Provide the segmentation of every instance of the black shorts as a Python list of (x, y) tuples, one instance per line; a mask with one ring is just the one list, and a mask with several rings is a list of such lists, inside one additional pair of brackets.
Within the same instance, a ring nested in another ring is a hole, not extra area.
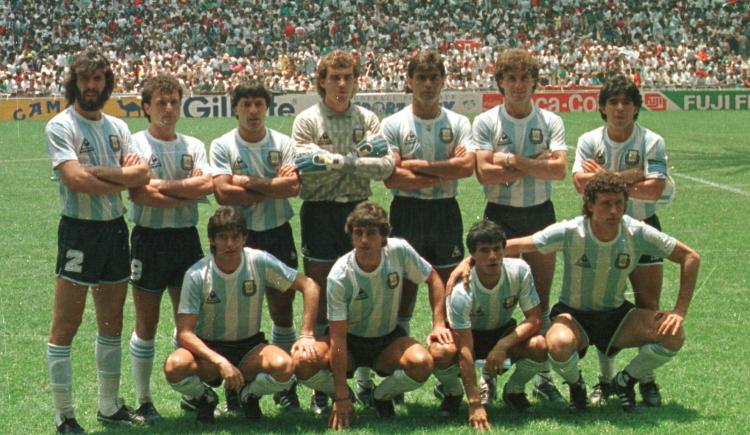
[[(384, 336), (378, 337), (363, 337), (350, 334), (347, 334), (347, 345), (349, 353), (353, 356), (354, 368), (363, 367), (373, 368), (376, 360), (385, 349), (396, 340), (407, 335), (403, 328), (398, 326), (390, 333)], [(350, 378), (354, 373), (347, 373)], [(382, 376), (384, 373), (377, 373)]]
[(155, 229), (135, 225), (131, 235), (131, 282), (134, 287), (147, 292), (159, 293), (164, 291), (166, 287), (181, 288), (185, 273), (189, 268), (203, 257), (203, 253), (199, 236), (196, 227)]
[(437, 269), (456, 266), (462, 259), (464, 255), (462, 218), (458, 203), (455, 198), (428, 200), (395, 196), (390, 207), (390, 219), (393, 231), (392, 235), (407, 240), (416, 251)]
[(497, 343), (501, 339), (514, 331), (517, 325), (516, 319), (512, 319), (497, 329), (483, 330), (472, 330), (472, 334), (474, 346), (474, 360), (485, 359), (488, 354)]
[[(552, 320), (556, 316), (563, 313), (569, 313), (581, 327), (587, 335), (590, 345), (596, 346), (598, 350), (607, 354), (607, 356), (616, 354), (620, 349), (616, 348), (611, 345), (613, 339), (619, 331), (626, 317), (635, 307), (631, 302), (626, 301), (616, 309), (597, 311), (583, 311), (574, 309), (562, 303), (555, 304), (550, 312), (550, 317)], [(587, 349), (586, 347), (578, 352), (581, 359), (585, 356)]]
[(107, 221), (83, 220), (62, 216), (58, 228), (58, 249), (55, 275), (75, 283), (88, 286), (94, 286), (100, 283), (108, 284), (126, 282), (130, 274), (129, 260), (128, 231), (127, 225), (122, 217)]
[(289, 267), (296, 270), (298, 266), (297, 252), (295, 246), (290, 223), (286, 222), (278, 227), (263, 231), (256, 231), (248, 230), (248, 235), (246, 245), (248, 247), (265, 251), (271, 254)]
[(321, 262), (332, 262), (352, 250), (351, 237), (345, 233), (345, 224), (348, 216), (360, 201), (341, 203), (329, 201), (304, 201), (302, 205), (300, 211), (302, 253), (305, 259)]
[[(661, 257), (649, 255), (642, 255), (638, 262), (638, 266), (647, 266), (652, 265), (663, 264), (663, 258)], [(661, 231), (661, 227), (660, 222), (656, 214), (655, 214), (642, 221), (652, 227), (660, 231)]]
[[(232, 364), (236, 367), (239, 368), (244, 357), (252, 350), (259, 345), (268, 343), (262, 331), (255, 335), (244, 339), (233, 341), (214, 341), (200, 338), (209, 348), (223, 356)], [(206, 382), (210, 385), (215, 387), (221, 385), (222, 379), (219, 375), (219, 378)]]
[(526, 236), (530, 235), (556, 222), (554, 207), (553, 203), (549, 200), (544, 203), (529, 207), (514, 207), (488, 202), (485, 208), (484, 215), (485, 219), (491, 220), (501, 226), (508, 239)]

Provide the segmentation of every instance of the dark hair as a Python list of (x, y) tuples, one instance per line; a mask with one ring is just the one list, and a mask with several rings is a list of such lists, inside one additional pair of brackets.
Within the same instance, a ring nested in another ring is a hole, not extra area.
[(103, 70), (105, 74), (105, 88), (103, 92), (103, 99), (102, 103), (109, 99), (114, 89), (115, 81), (114, 74), (111, 68), (110, 62), (100, 50), (90, 47), (76, 54), (74, 59), (69, 68), (69, 74), (67, 79), (64, 84), (65, 92), (65, 96), (68, 106), (73, 105), (80, 92), (77, 86), (78, 75), (84, 72), (91, 73), (98, 70)]
[(607, 122), (607, 117), (604, 112), (603, 109), (609, 99), (618, 95), (623, 95), (634, 104), (637, 110), (634, 116), (634, 120), (637, 120), (640, 109), (642, 105), (642, 97), (639, 90), (631, 79), (621, 73), (614, 73), (605, 79), (604, 84), (599, 93), (599, 110), (601, 118)]
[(347, 218), (345, 226), (345, 230), (346, 234), (351, 235), (354, 227), (376, 227), (383, 238), (383, 246), (387, 243), (386, 239), (390, 233), (391, 228), (389, 223), (387, 214), (383, 208), (376, 203), (369, 201), (364, 201), (357, 205)]
[(504, 249), (505, 248), (507, 240), (505, 233), (499, 225), (492, 221), (485, 219), (474, 223), (470, 228), (467, 234), (466, 243), (469, 252), (473, 254), (480, 243), (491, 244), (500, 243)]
[[(183, 90), (178, 80), (172, 75), (161, 73), (154, 77), (145, 80), (142, 87), (141, 94), (141, 104), (142, 110), (145, 104), (150, 105), (153, 95), (156, 91), (160, 91), (163, 94), (177, 93), (181, 102), (183, 95)], [(150, 117), (144, 109), (143, 112), (146, 118), (150, 121)]]
[(629, 197), (627, 185), (621, 176), (610, 172), (603, 171), (594, 175), (587, 183), (584, 189), (583, 198), (582, 214), (590, 218), (591, 212), (587, 206), (594, 204), (599, 193), (623, 193), (626, 202)]
[[(325, 98), (325, 90), (322, 86), (322, 81), (326, 79), (329, 68), (347, 68), (352, 67), (354, 78), (357, 79), (360, 75), (358, 62), (355, 61), (351, 53), (338, 49), (336, 49), (323, 57), (318, 64), (316, 72), (316, 89), (321, 98)], [(357, 81), (355, 80), (354, 90), (356, 91), (357, 85)]]
[(220, 233), (224, 232), (239, 233), (247, 236), (246, 221), (240, 212), (235, 207), (222, 206), (214, 212), (214, 213), (209, 219), (207, 226), (207, 230), (209, 239), (213, 239)]
[(417, 70), (423, 70), (437, 69), (442, 77), (446, 77), (446, 72), (444, 64), (440, 55), (436, 50), (422, 50), (410, 59), (407, 68), (407, 77), (412, 79)]
[(246, 98), (259, 97), (264, 99), (267, 107), (270, 107), (272, 98), (271, 94), (265, 86), (264, 83), (258, 80), (252, 80), (250, 81), (243, 81), (232, 90), (231, 95), (231, 106), (233, 111), (236, 111), (236, 108), (242, 98)]
[(519, 70), (524, 73), (529, 72), (534, 81), (533, 89), (535, 90), (538, 83), (539, 72), (540, 66), (537, 60), (529, 53), (525, 50), (517, 48), (513, 48), (503, 52), (496, 62), (495, 67), (494, 79), (497, 84), (500, 91), (504, 96), (504, 89), (499, 85), (505, 73)]

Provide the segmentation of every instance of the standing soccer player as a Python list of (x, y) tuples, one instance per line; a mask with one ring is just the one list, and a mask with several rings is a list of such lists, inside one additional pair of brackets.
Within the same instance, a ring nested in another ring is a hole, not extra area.
[(82, 320), (88, 288), (92, 287), (98, 325), (95, 350), (98, 375), (98, 420), (107, 423), (141, 424), (145, 421), (118, 398), (121, 360), (121, 339), (123, 308), (130, 273), (129, 264), (128, 229), (123, 217), (124, 209), (120, 191), (148, 184), (148, 166), (132, 149), (130, 133), (125, 123), (102, 112), (102, 108), (111, 95), (115, 81), (109, 60), (98, 50), (90, 48), (77, 54), (70, 66), (69, 76), (65, 84), (65, 94), (69, 107), (51, 120), (45, 128), (46, 142), (55, 173), (61, 181), (59, 186), (62, 203), (62, 216), (59, 224), (54, 305), (47, 354), (57, 433), (86, 433), (75, 418), (72, 394), (71, 345)]
[(159, 75), (144, 82), (141, 93), (143, 110), (149, 122), (149, 128), (133, 135), (134, 146), (149, 164), (151, 177), (149, 184), (131, 189), (129, 193), (133, 204), (129, 217), (135, 224), (131, 237), (131, 279), (136, 313), (135, 330), (132, 334), (129, 347), (138, 408), (135, 412), (149, 422), (160, 420), (160, 416), (153, 404), (150, 382), (154, 356), (154, 338), (159, 319), (161, 301), (164, 291), (168, 289), (174, 314), (178, 306), (181, 284), (185, 272), (203, 256), (200, 240), (196, 227), (198, 220), (197, 200), (213, 192), (204, 143), (196, 138), (176, 133), (176, 127), (180, 114), (183, 91), (177, 79), (169, 75)]
[[(584, 134), (579, 138), (573, 170), (573, 180), (578, 192), (583, 193), (587, 182), (598, 172), (608, 171), (620, 174), (628, 184), (629, 198), (625, 213), (661, 231), (661, 226), (656, 211), (661, 202), (670, 202), (674, 187), (669, 178), (665, 143), (662, 137), (636, 123), (642, 103), (641, 94), (633, 82), (624, 75), (619, 73), (611, 76), (600, 90), (599, 107), (601, 117), (607, 124)], [(658, 310), (663, 277), (663, 257), (645, 255), (638, 260), (638, 265), (629, 276), (637, 308)], [(611, 393), (610, 383), (616, 371), (615, 356), (610, 357), (598, 352), (601, 371), (600, 382), (592, 389), (591, 400), (594, 405), (604, 402)], [(646, 406), (661, 406), (661, 396), (653, 374), (649, 373), (638, 386)]]
[[(300, 187), (299, 178), (294, 165), (294, 149), (289, 137), (265, 126), (265, 119), (271, 100), (271, 94), (260, 81), (241, 82), (231, 93), (232, 108), (236, 113), (238, 126), (212, 142), (210, 152), (214, 175), (215, 197), (220, 204), (235, 206), (244, 217), (248, 227), (247, 246), (269, 252), (290, 268), (297, 269), (297, 254), (289, 220), (294, 216), (288, 198), (298, 195)], [(270, 287), (266, 292), (272, 320), (272, 342), (289, 353), (296, 339), (293, 311), (294, 292), (282, 292)], [(286, 410), (299, 409), (299, 403), (294, 385), (287, 391), (274, 395), (274, 400)], [(230, 410), (237, 411), (238, 400), (229, 393), (227, 403)]]
[[(292, 138), (296, 151), (301, 181), (300, 195), (303, 201), (300, 213), (303, 262), (305, 273), (323, 288), (333, 263), (352, 248), (351, 239), (344, 232), (345, 220), (357, 204), (371, 196), (370, 179), (385, 180), (393, 172), (394, 160), (382, 138), (379, 120), (373, 112), (352, 104), (351, 100), (357, 90), (359, 66), (348, 52), (335, 50), (322, 58), (317, 68), (316, 87), (322, 101), (299, 114), (294, 120)], [(327, 324), (325, 292), (320, 298), (316, 336), (323, 336)], [(329, 408), (326, 395), (315, 393), (311, 407), (314, 413), (321, 414)], [(383, 148), (372, 146), (370, 139), (377, 144), (382, 142)]]
[[(521, 49), (511, 49), (504, 52), (497, 61), (495, 67), (495, 80), (504, 98), (504, 103), (477, 116), (473, 125), (473, 141), (477, 149), (477, 178), (483, 186), (487, 202), (484, 217), (500, 224), (509, 239), (529, 235), (557, 221), (551, 199), (552, 180), (562, 180), (567, 170), (567, 153), (564, 126), (560, 117), (533, 104), (531, 99), (538, 82), (539, 64), (529, 53)], [(549, 294), (555, 267), (555, 254), (525, 253), (522, 258), (530, 265), (539, 296), (544, 319), (543, 332), (549, 325)], [(537, 377), (534, 395), (544, 399), (559, 402), (564, 400), (552, 381), (547, 368)]]
[(185, 274), (177, 317), (177, 331), (180, 347), (167, 358), (164, 367), (165, 376), (173, 389), (182, 394), (181, 407), (196, 410), (198, 422), (213, 422), (218, 398), (210, 387), (224, 384), (228, 390), (238, 392), (245, 416), (254, 420), (262, 417), (259, 401), (262, 396), (286, 390), (294, 383), (294, 362), (289, 354), (275, 345), (268, 345), (260, 328), (265, 288), (273, 288), (279, 291), (300, 291), (303, 295), (303, 315), (302, 336), (292, 348), (295, 359), (304, 361), (315, 357), (315, 342), (313, 332), (319, 289), (312, 280), (285, 265), (269, 253), (245, 247), (248, 231), (242, 215), (236, 208), (220, 207), (208, 221), (208, 235), (211, 246), (211, 255), (204, 257)]
[[(570, 386), (570, 410), (577, 412), (587, 408), (586, 386), (578, 366), (579, 358), (584, 356), (589, 345), (593, 345), (607, 356), (615, 355), (620, 349), (638, 347), (638, 353), (624, 369), (613, 376), (610, 384), (612, 392), (617, 395), (625, 412), (636, 407), (634, 384), (673, 358), (684, 342), (683, 322), (691, 300), (698, 273), (700, 257), (691, 247), (626, 214), (629, 187), (621, 176), (602, 171), (589, 178), (583, 193), (583, 216), (549, 226), (531, 236), (509, 240), (506, 251), (518, 253), (538, 251), (546, 253), (563, 252), (564, 272), (560, 300), (552, 309), (553, 324), (546, 335), (550, 364)], [(680, 265), (680, 289), (673, 311), (660, 311), (636, 307), (625, 299), (626, 281), (643, 255), (664, 257)]]
[[(390, 207), (393, 235), (407, 240), (414, 249), (434, 267), (444, 283), (464, 255), (462, 217), (456, 197), (458, 193), (458, 179), (471, 176), (475, 163), (474, 152), (466, 152), (471, 138), (471, 127), (468, 118), (440, 106), (440, 97), (446, 74), (444, 64), (439, 54), (432, 50), (426, 50), (411, 58), (407, 66), (408, 85), (412, 92), (412, 104), (383, 120), (383, 133), (391, 148), (396, 164), (394, 172), (385, 182), (395, 196)], [(399, 323), (408, 334), (417, 289), (414, 283), (406, 280), (403, 285), (402, 305), (399, 311)], [(459, 385), (450, 392), (441, 385), (438, 390), (446, 402), (459, 403), (462, 392)], [(367, 397), (372, 387), (358, 383), (357, 397)]]

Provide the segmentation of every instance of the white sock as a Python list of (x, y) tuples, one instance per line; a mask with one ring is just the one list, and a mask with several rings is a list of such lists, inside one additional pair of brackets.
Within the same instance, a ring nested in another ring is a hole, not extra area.
[(600, 379), (606, 382), (610, 382), (614, 377), (616, 373), (616, 355), (608, 356), (603, 352), (597, 349), (600, 371), (601, 375)]
[(249, 394), (259, 399), (262, 395), (272, 394), (281, 391), (287, 390), (295, 382), (295, 377), (291, 376), (289, 380), (282, 382), (278, 381), (269, 374), (265, 373), (259, 373), (254, 380), (244, 386), (240, 392), (240, 398), (243, 402)]
[(99, 392), (98, 396), (99, 410), (104, 416), (108, 416), (112, 415), (118, 411), (121, 405), (118, 401), (118, 397), (121, 366), (121, 337), (102, 336), (97, 334), (96, 338), (95, 353), (99, 384)]
[(433, 373), (442, 389), (445, 394), (449, 396), (462, 396), (463, 391), (459, 376), (460, 374), (459, 365), (454, 364), (445, 369), (434, 369)]
[(291, 350), (296, 340), (296, 330), (294, 325), (287, 327), (279, 326), (274, 323), (272, 327), (272, 343), (284, 350), (291, 355)]
[(371, 368), (367, 367), (358, 367), (354, 373), (354, 377), (358, 385), (365, 387), (374, 387), (374, 382), (372, 378), (372, 374), (373, 372)]
[(65, 346), (48, 343), (47, 355), (51, 389), (53, 402), (55, 410), (55, 419), (56, 425), (61, 424), (65, 418), (75, 418), (75, 414), (72, 393), (72, 372), (71, 349), (70, 345)]
[(506, 384), (506, 390), (510, 393), (524, 393), (524, 388), (526, 383), (533, 378), (535, 374), (541, 371), (544, 367), (544, 363), (524, 358), (525, 359), (518, 360), (515, 364), (515, 369), (509, 378)]
[(541, 368), (536, 375), (535, 380), (535, 385), (539, 386), (538, 385), (552, 381), (551, 369), (549, 359), (541, 363)]
[(332, 373), (329, 369), (322, 369), (306, 380), (299, 380), (300, 383), (316, 391), (320, 391), (332, 397), (335, 393), (335, 385)]
[(629, 375), (638, 380), (643, 379), (647, 374), (652, 373), (657, 368), (669, 362), (676, 354), (676, 352), (670, 351), (660, 344), (656, 343), (649, 343), (640, 347), (638, 355), (628, 364), (625, 370)]
[(398, 326), (401, 326), (402, 328), (405, 332), (408, 337), (410, 334), (410, 322), (412, 318), (412, 316), (398, 316), (397, 321)]
[(383, 400), (391, 399), (399, 394), (414, 390), (420, 387), (423, 383), (410, 378), (402, 369), (396, 369), (392, 375), (387, 377), (378, 385), (374, 391), (374, 399)]
[(150, 381), (153, 365), (154, 355), (155, 351), (154, 346), (154, 340), (144, 340), (139, 338), (134, 331), (129, 344), (129, 350), (137, 403), (141, 404), (153, 401), (150, 386)]
[(206, 387), (197, 375), (192, 375), (180, 381), (172, 383), (170, 381), (170, 386), (176, 391), (178, 392), (183, 396), (189, 399), (195, 399), (201, 397), (205, 391)]
[(560, 362), (554, 359), (550, 356), (548, 358), (551, 367), (568, 383), (576, 383), (580, 378), (580, 373), (578, 367), (579, 356), (577, 352), (574, 352), (567, 361)]

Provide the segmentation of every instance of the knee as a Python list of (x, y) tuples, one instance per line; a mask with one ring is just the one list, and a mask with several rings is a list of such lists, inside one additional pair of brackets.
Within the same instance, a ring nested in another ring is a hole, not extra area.
[(169, 355), (164, 364), (164, 372), (166, 380), (171, 383), (178, 382), (195, 373), (195, 361), (192, 354), (183, 349), (178, 349), (178, 350)]
[(295, 353), (292, 358), (295, 376), (299, 379), (304, 380), (308, 379), (320, 370), (328, 367), (328, 359), (324, 356), (320, 356), (313, 359), (303, 359)]
[(435, 368), (440, 369), (445, 369), (457, 362), (457, 349), (454, 343), (448, 344), (434, 343), (430, 346), (429, 353), (433, 360)]
[(288, 381), (294, 372), (294, 365), (291, 357), (283, 351), (278, 351), (268, 358), (267, 365), (269, 374), (278, 381), (283, 382)]
[(70, 345), (77, 332), (82, 320), (82, 316), (55, 316), (50, 329), (50, 333), (49, 342), (58, 345)]
[(418, 382), (424, 382), (427, 380), (434, 369), (434, 360), (428, 352), (421, 348), (418, 350), (411, 350), (406, 356), (406, 365), (404, 370), (410, 377)]
[(547, 346), (546, 341), (542, 335), (538, 335), (531, 338), (529, 342), (529, 358), (534, 361), (538, 362), (542, 362), (546, 360), (547, 356)]
[(546, 339), (546, 345), (549, 356), (558, 361), (563, 361), (568, 359), (573, 353), (577, 351), (577, 341), (574, 334), (571, 331), (558, 328), (553, 328), (548, 333)]
[(663, 337), (661, 344), (667, 349), (673, 352), (679, 351), (683, 345), (685, 340), (685, 333), (684, 329), (681, 325), (679, 329), (675, 335), (668, 335)]

